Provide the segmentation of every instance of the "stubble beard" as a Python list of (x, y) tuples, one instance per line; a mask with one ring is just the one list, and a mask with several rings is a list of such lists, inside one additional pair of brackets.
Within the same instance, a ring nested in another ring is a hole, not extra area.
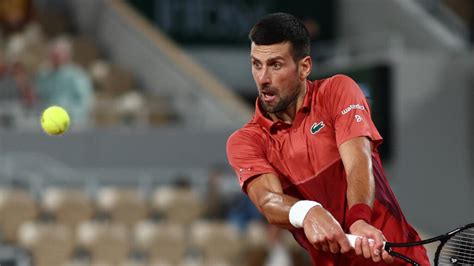
[[(296, 87), (291, 91), (293, 91), (292, 93), (281, 98), (280, 99), (275, 105), (267, 105), (264, 100), (263, 100), (261, 95), (259, 95), (259, 99), (260, 105), (266, 113), (270, 113), (274, 114), (286, 111), (291, 104), (296, 104), (297, 99), (299, 94), (300, 94), (301, 88), (297, 85), (294, 86)], [(276, 97), (280, 97), (277, 94)]]

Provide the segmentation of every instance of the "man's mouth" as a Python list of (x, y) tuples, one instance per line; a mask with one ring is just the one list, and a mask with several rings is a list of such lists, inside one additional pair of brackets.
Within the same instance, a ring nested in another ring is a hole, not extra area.
[(261, 92), (261, 97), (263, 101), (268, 103), (274, 101), (276, 97), (276, 95), (272, 92)]

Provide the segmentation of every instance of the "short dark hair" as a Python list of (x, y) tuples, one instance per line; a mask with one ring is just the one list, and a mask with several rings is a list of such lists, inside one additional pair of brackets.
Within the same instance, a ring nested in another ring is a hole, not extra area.
[(302, 21), (290, 14), (284, 13), (274, 13), (265, 16), (254, 25), (250, 31), (249, 36), (250, 40), (257, 45), (271, 45), (286, 42), (290, 42), (293, 50), (293, 57), (296, 62), (310, 54), (310, 39), (308, 31)]

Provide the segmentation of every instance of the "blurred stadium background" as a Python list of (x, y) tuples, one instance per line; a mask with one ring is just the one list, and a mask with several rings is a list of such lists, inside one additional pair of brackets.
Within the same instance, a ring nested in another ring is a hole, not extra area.
[[(375, 121), (385, 139), (382, 152), (390, 182), (409, 220), (425, 236), (432, 236), (474, 220), (474, 118), (472, 110), (474, 103), (474, 2), (469, 0), (382, 0), (293, 1), (143, 0), (1, 0), (0, 5), (1, 34), (0, 51), (0, 262), (2, 266), (23, 265), (309, 265), (309, 260), (288, 234), (266, 224), (241, 192), (225, 157), (225, 143), (228, 136), (251, 118), (256, 92), (249, 65), (249, 45), (246, 35), (255, 21), (265, 14), (278, 11), (290, 12), (304, 20), (313, 37), (314, 79), (345, 72), (356, 80), (369, 98)], [(91, 104), (71, 104), (88, 115), (80, 121), (73, 118), (71, 130), (62, 137), (49, 137), (40, 130), (39, 117), (47, 102), (38, 77), (48, 66), (49, 43), (59, 39), (71, 47), (73, 62), (92, 84)]]

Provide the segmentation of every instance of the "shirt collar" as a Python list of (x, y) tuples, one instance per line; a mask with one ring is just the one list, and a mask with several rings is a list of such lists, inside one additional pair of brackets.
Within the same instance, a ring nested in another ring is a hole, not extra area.
[[(258, 97), (257, 100), (256, 98), (254, 121), (260, 125), (270, 132), (279, 126), (285, 127), (286, 124), (280, 121), (273, 121), (267, 117), (265, 113), (261, 108)], [(311, 81), (307, 80), (306, 87), (306, 93), (304, 98), (303, 105), (298, 111), (299, 112), (309, 113), (311, 109), (312, 98), (314, 89)]]

